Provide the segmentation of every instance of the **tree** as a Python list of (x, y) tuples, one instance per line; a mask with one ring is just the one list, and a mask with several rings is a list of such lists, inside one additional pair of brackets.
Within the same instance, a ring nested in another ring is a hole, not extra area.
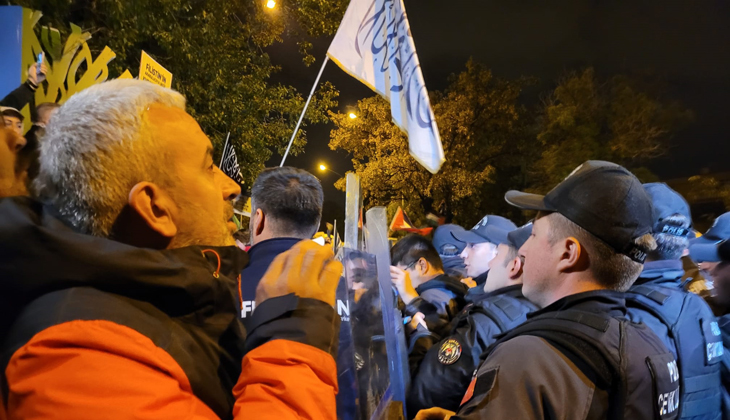
[(530, 171), (532, 188), (537, 191), (544, 192), (562, 180), (577, 166), (586, 160), (597, 159), (615, 162), (651, 178), (647, 169), (641, 167), (647, 162), (667, 152), (673, 134), (692, 119), (692, 113), (677, 102), (665, 99), (660, 93), (662, 89), (645, 83), (641, 79), (624, 76), (615, 76), (604, 82), (600, 81), (591, 67), (579, 73), (571, 73), (564, 78), (545, 101), (539, 120), (540, 131), (537, 137), (543, 152)]
[[(447, 160), (435, 176), (428, 172), (409, 155), (407, 136), (392, 123), (389, 104), (378, 96), (358, 101), (357, 119), (351, 119), (344, 113), (330, 113), (331, 118), (336, 127), (331, 133), (330, 148), (334, 150), (341, 149), (350, 153), (355, 171), (362, 179), (363, 195), (366, 206), (383, 205), (392, 209), (402, 204), (415, 223), (424, 223), (423, 217), (426, 212), (435, 211), (458, 223), (471, 224), (502, 203), (503, 199), (490, 195), (487, 187), (511, 168), (525, 168), (529, 131), (525, 125), (527, 111), (516, 102), (522, 90), (529, 80), (508, 81), (493, 77), (490, 71), (470, 60), (462, 73), (452, 76), (448, 88), (443, 92), (433, 92), (431, 100)], [(344, 189), (344, 178), (336, 183), (339, 188)]]
[[(292, 86), (270, 83), (270, 76), (279, 69), (272, 63), (264, 48), (285, 37), (298, 41), (305, 63), (311, 64), (314, 59), (309, 53), (311, 37), (334, 33), (343, 15), (348, 2), (344, 0), (289, 0), (270, 11), (264, 7), (265, 1), (221, 0), (156, 0), (145, 2), (114, 0), (19, 0), (17, 4), (44, 12), (41, 24), (51, 25), (67, 33), (69, 21), (94, 34), (89, 44), (95, 56), (107, 44), (118, 56), (110, 65), (110, 77), (116, 77), (128, 68), (135, 74), (138, 68), (141, 50), (145, 50), (164, 66), (173, 72), (173, 87), (187, 97), (189, 111), (201, 125), (220, 153), (226, 132), (230, 131), (245, 181), (250, 185), (275, 150), (282, 155), (304, 103), (303, 98)], [(332, 84), (326, 83), (320, 88), (307, 113), (304, 125), (328, 121), (326, 111), (335, 106), (337, 93)], [(296, 154), (302, 151), (306, 141), (306, 130), (301, 130), (290, 153)]]

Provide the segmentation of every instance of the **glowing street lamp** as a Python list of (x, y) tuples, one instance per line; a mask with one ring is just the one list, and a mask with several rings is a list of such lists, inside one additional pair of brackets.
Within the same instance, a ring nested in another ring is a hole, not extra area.
[(274, 0), (268, 0), (267, 4), (266, 2), (266, 7), (270, 9), (274, 9), (276, 5), (276, 1)]
[(320, 164), (319, 166), (319, 170), (323, 172), (326, 171), (332, 172), (333, 173), (341, 177), (342, 175), (330, 169), (325, 165), (324, 164)]
[(357, 115), (355, 113), (351, 112), (349, 114), (349, 118), (352, 119), (356, 119), (357, 117)]

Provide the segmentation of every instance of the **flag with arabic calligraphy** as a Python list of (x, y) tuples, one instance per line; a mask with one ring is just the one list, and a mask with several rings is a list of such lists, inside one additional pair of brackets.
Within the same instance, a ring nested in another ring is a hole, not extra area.
[(389, 100), (393, 122), (409, 135), (409, 152), (417, 161), (432, 173), (437, 173), (445, 160), (443, 148), (419, 63), (404, 6), (403, 0), (351, 0), (342, 22), (328, 50), (328, 57), (349, 74)]
[(243, 185), (243, 179), (234, 149), (232, 143), (226, 142), (223, 152), (220, 169), (229, 177), (238, 183)]

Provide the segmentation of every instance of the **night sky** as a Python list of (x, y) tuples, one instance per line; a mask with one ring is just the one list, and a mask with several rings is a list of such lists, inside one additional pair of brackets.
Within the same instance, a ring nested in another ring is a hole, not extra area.
[[(536, 91), (549, 91), (564, 71), (593, 66), (601, 77), (618, 73), (650, 70), (667, 81), (670, 96), (695, 112), (695, 122), (674, 137), (675, 145), (666, 156), (649, 166), (663, 180), (698, 174), (704, 168), (717, 172), (729, 170), (730, 148), (726, 121), (730, 108), (730, 1), (659, 1), (634, 0), (630, 2), (571, 0), (501, 2), (482, 0), (456, 1), (434, 0), (404, 0), (427, 88), (431, 90), (444, 89), (450, 74), (460, 72), (470, 57), (487, 66), (497, 77), (537, 76), (541, 81)], [(330, 125), (309, 127), (305, 153), (287, 159), (287, 164), (309, 170), (321, 178), (325, 192), (325, 220), (342, 219), (344, 215), (344, 194), (332, 186), (338, 177), (331, 173), (323, 174), (316, 170), (321, 161), (342, 175), (353, 167), (346, 153), (332, 151), (328, 148)], [(272, 61), (283, 67), (275, 80), (291, 84), (307, 95), (320, 67), (331, 39), (322, 39), (315, 43), (314, 55), (319, 59), (312, 67), (304, 67), (294, 42), (288, 40), (269, 49)], [(322, 79), (331, 81), (340, 91), (340, 110), (352, 105), (359, 99), (373, 95), (371, 91), (329, 62)], [(281, 156), (272, 159), (266, 166), (279, 165)], [(536, 99), (527, 94), (524, 101), (533, 106)]]

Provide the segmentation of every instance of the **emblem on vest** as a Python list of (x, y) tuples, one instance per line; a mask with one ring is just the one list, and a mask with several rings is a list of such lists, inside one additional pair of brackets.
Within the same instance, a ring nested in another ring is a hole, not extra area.
[(459, 358), (461, 354), (461, 346), (458, 341), (453, 339), (449, 339), (442, 345), (440, 349), (438, 354), (438, 358), (439, 362), (443, 364), (448, 365), (455, 363)]

